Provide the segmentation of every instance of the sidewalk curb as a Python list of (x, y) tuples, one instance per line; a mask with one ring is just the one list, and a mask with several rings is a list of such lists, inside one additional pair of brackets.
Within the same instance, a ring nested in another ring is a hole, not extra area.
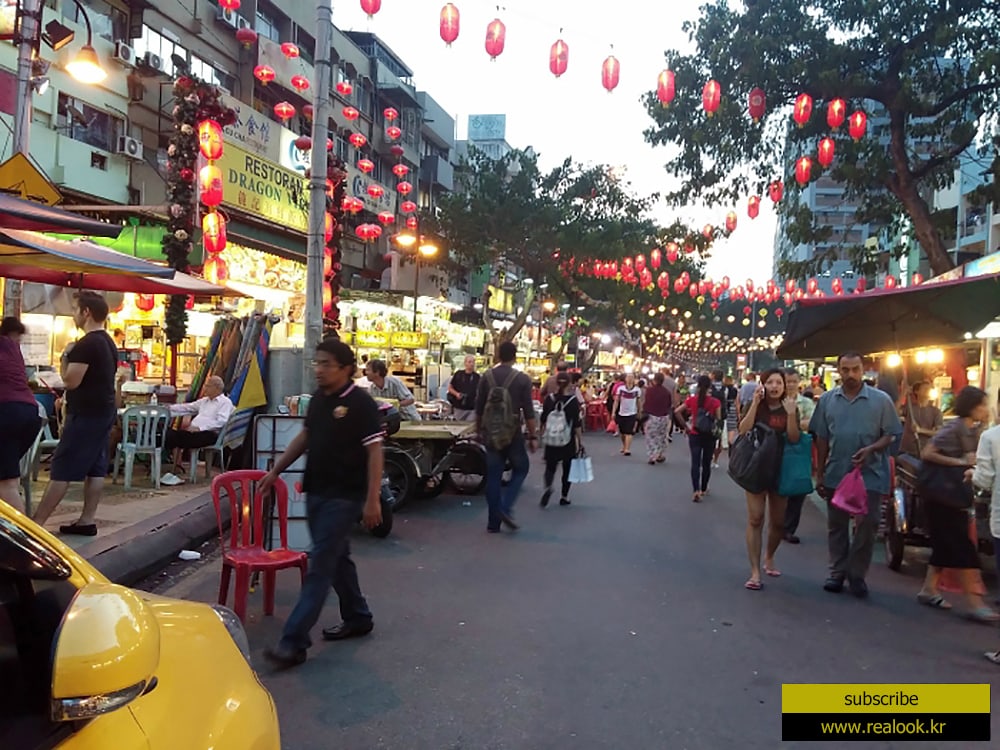
[(79, 548), (78, 552), (113, 582), (125, 585), (131, 585), (159, 569), (175, 558), (181, 550), (195, 548), (218, 534), (218, 525), (210, 491), (206, 488), (205, 492), (190, 500), (135, 524), (128, 526)]

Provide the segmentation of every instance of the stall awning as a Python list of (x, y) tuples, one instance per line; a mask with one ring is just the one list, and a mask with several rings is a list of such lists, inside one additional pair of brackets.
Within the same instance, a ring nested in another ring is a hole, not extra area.
[(0, 193), (0, 228), (8, 229), (57, 232), (104, 237), (117, 237), (121, 231), (120, 225), (106, 223), (83, 217), (61, 209), (22, 199), (11, 195)]

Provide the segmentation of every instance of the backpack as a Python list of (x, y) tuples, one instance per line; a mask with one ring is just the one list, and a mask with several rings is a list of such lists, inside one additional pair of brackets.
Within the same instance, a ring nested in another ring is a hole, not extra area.
[(762, 423), (755, 423), (749, 432), (739, 436), (730, 450), (728, 466), (728, 474), (742, 489), (754, 494), (776, 488), (782, 457), (782, 446), (777, 434), (772, 428)]
[(701, 435), (710, 435), (714, 434), (718, 426), (717, 421), (713, 415), (705, 408), (698, 408), (694, 426), (697, 433)]
[(555, 408), (547, 415), (545, 429), (541, 437), (542, 444), (546, 446), (563, 447), (567, 445), (572, 438), (572, 431), (564, 411), (564, 401), (557, 399)]
[(498, 451), (506, 449), (513, 441), (515, 436), (521, 427), (519, 416), (512, 403), (509, 388), (519, 374), (515, 369), (502, 386), (497, 384), (493, 369), (489, 369), (484, 375), (489, 389), (486, 402), (481, 419), (481, 424), (484, 442), (487, 448)]

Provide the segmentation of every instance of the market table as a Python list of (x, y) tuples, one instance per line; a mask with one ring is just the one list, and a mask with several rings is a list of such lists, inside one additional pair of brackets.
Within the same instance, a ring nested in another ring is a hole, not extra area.
[(397, 440), (427, 440), (444, 439), (451, 440), (473, 433), (476, 425), (472, 422), (447, 421), (433, 422), (412, 422), (404, 421), (396, 433), (392, 437)]

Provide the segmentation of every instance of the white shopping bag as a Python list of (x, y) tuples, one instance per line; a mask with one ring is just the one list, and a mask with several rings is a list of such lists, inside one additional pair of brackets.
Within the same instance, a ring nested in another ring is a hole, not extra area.
[(569, 475), (569, 481), (572, 483), (587, 483), (593, 481), (593, 471), (591, 458), (582, 451), (572, 460)]

